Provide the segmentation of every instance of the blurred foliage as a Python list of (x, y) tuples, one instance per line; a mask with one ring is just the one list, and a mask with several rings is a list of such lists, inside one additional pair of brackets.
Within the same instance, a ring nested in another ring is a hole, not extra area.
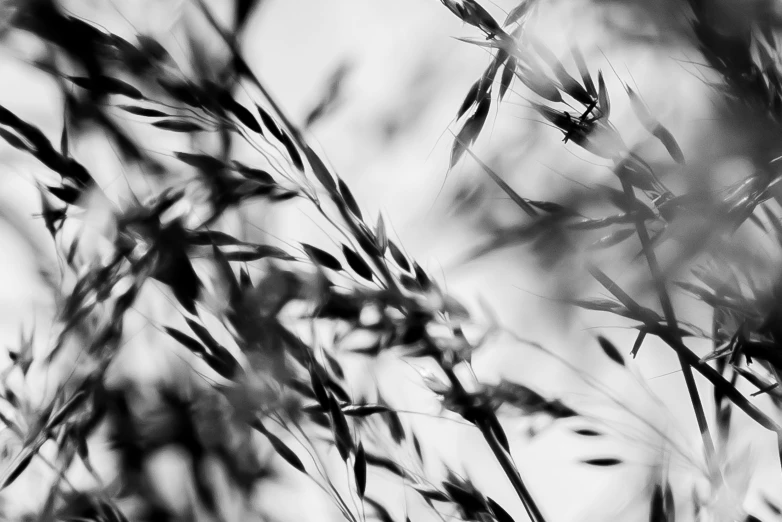
[[(12, 2), (8, 34), (23, 32), (43, 45), (32, 66), (54, 79), (63, 97), (63, 124), (56, 137), (0, 104), (0, 138), (40, 163), (41, 220), (58, 255), (49, 278), (57, 312), (51, 341), (42, 354), (27, 335), (9, 353), (0, 417), (14, 441), (0, 484), (10, 492), (32, 475), (42, 501), (22, 515), (8, 507), (6, 516), (34, 520), (241, 520), (273, 517), (254, 502), (264, 485), (277, 482), (282, 471), (304, 475), (323, 490), (344, 519), (395, 521), (376, 474), (401, 481), (424, 515), (504, 522), (514, 520), (495, 495), (441, 462), (441, 474), (428, 470), (429, 453), (389, 393), (382, 393), (352, 366), (355, 360), (376, 360), (386, 354), (430, 364), (433, 370), (422, 377), (429, 394), (439, 400), (442, 414), (477, 429), (532, 522), (547, 521), (546, 508), (531, 492), (511, 454), (511, 443), (500, 418), (525, 416), (551, 423), (581, 422), (572, 434), (586, 440), (613, 437), (613, 432), (567, 401), (509, 379), (482, 383), (472, 371), (473, 358), (489, 338), (508, 331), (487, 308), (480, 319), (408, 254), (382, 215), (370, 216), (307, 133), (343, 103), (350, 62), (336, 68), (300, 126), (290, 119), (246, 61), (239, 43), (261, 2), (237, 1), (229, 28), (203, 0), (185, 6), (196, 22), (188, 33), (189, 71), (157, 39), (141, 33), (127, 39), (78, 17), (53, 0)], [(449, 169), (469, 160), (487, 181), (458, 191), (459, 212), (478, 218), (482, 242), (463, 255), (469, 261), (510, 246), (528, 245), (543, 268), (599, 285), (604, 296), (580, 295), (589, 285), (567, 288), (561, 299), (569, 306), (618, 316), (638, 333), (630, 350), (599, 334), (595, 340), (608, 364), (632, 376), (632, 359), (655, 337), (677, 355), (702, 440), (702, 455), (693, 459), (662, 433), (666, 451), (688, 460), (691, 483), (677, 489), (661, 461), (648, 465), (648, 520), (757, 520), (742, 510), (747, 486), (735, 487), (727, 448), (736, 415), (744, 415), (779, 438), (780, 300), (779, 248), (782, 244), (777, 166), (781, 99), (776, 4), (716, 2), (621, 3), (629, 17), (642, 18), (669, 35), (662, 42), (689, 41), (706, 62), (719, 118), (717, 138), (735, 149), (713, 153), (687, 149), (627, 80), (612, 92), (604, 72), (587, 61), (578, 42), (571, 42), (567, 63), (525, 28), (545, 6), (525, 0), (500, 17), (474, 0), (441, 0), (473, 36), (458, 38), (492, 55), (457, 109)], [(612, 173), (606, 182), (570, 191), (555, 201), (523, 197), (503, 176), (501, 155), (483, 160), (472, 148), (489, 126), (491, 113), (514, 97), (561, 134), (562, 146), (578, 150)], [(325, 229), (319, 245), (233, 231), (231, 225), (252, 207), (262, 216), (297, 204), (317, 213)], [(113, 197), (74, 147), (96, 133), (113, 145), (129, 185), (126, 197)], [(712, 318), (705, 328), (675, 306), (680, 293), (702, 302)], [(629, 465), (620, 454), (597, 454), (580, 459), (584, 466), (617, 470)], [(638, 141), (615, 120), (620, 97), (645, 135)], [(511, 220), (500, 219), (485, 199), (492, 189), (514, 204)], [(730, 182), (719, 187), (711, 175), (729, 157), (742, 157)], [(137, 316), (156, 328), (143, 351), (128, 324)], [(53, 370), (41, 399), (31, 396), (32, 369)], [(154, 479), (151, 466), (173, 452), (178, 465)], [(622, 403), (579, 368), (572, 372), (622, 407)], [(700, 357), (688, 343), (692, 338), (709, 341), (712, 352)], [(698, 373), (712, 386), (707, 407), (693, 376)], [(633, 286), (618, 283), (617, 267), (633, 267)], [(151, 139), (170, 156), (153, 154), (142, 142)], [(143, 197), (130, 187), (131, 177), (144, 181)], [(649, 141), (667, 156), (648, 157)], [(557, 357), (540, 344), (530, 348)], [(779, 515), (774, 499), (765, 506)]]

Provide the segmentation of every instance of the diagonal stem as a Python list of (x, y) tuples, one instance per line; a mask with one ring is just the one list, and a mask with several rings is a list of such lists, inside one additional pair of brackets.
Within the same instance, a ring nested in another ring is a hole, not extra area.
[[(635, 225), (653, 280), (661, 307), (671, 335), (679, 344), (682, 340), (674, 310), (656, 254), (642, 216), (635, 212)], [(696, 385), (692, 368), (685, 359), (683, 355), (678, 355), (680, 364), (702, 438), (707, 466), (713, 476), (719, 475), (719, 469), (717, 465), (715, 449), (701, 399)], [(622, 180), (624, 192), (629, 201), (636, 201), (634, 189), (628, 181)]]
[[(475, 422), (481, 432), (523, 504), (532, 522), (546, 522), (542, 514), (525, 484), (517, 468), (510, 455), (500, 442), (491, 426), (498, 423), (495, 414), (491, 411), (481, 412), (484, 416)], [(443, 367), (444, 372), (449, 379), (456, 393), (463, 395), (467, 393), (453, 370), (449, 368)]]
[(655, 317), (650, 318), (644, 309), (611, 280), (601, 269), (591, 265), (588, 270), (593, 277), (616, 297), (626, 308), (634, 313), (634, 318), (644, 323), (643, 329), (648, 333), (657, 336), (678, 353), (692, 369), (697, 371), (708, 380), (738, 407), (761, 426), (779, 435), (782, 443), (782, 427), (748, 400), (737, 388), (723, 377), (719, 372), (702, 360), (683, 343), (680, 336), (676, 336), (671, 333), (667, 326), (661, 326)]
[[(203, 0), (195, 0), (210, 24), (218, 33), (225, 44), (229, 46), (234, 61), (238, 70), (250, 80), (260, 92), (282, 124), (283, 128), (287, 131), (297, 147), (303, 151), (310, 151), (315, 154), (303, 136), (299, 128), (293, 123), (261, 81), (257, 75), (252, 72), (249, 66), (243, 58), (235, 38), (224, 29), (214, 17), (208, 7)], [(388, 288), (397, 295), (401, 293), (396, 282), (385, 263), (378, 256), (369, 256), (373, 264), (382, 276)], [(340, 214), (356, 239), (362, 237), (363, 233), (351, 215), (344, 202), (339, 198), (333, 198)], [(323, 208), (315, 197), (312, 201), (320, 213), (331, 222), (331, 217), (327, 215)], [(325, 187), (330, 193), (334, 190)], [(331, 172), (327, 172), (327, 176), (332, 176)]]

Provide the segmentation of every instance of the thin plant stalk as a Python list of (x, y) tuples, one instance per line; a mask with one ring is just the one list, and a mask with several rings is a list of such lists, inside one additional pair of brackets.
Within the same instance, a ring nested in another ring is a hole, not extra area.
[[(493, 420), (488, 416), (494, 416), (493, 411), (482, 412), (487, 417), (476, 422), (479, 429), (515, 490), (532, 522), (545, 522), (545, 519), (524, 482), (514, 462), (497, 438), (490, 425), (492, 420), (496, 422), (496, 416)], [(448, 368), (442, 368), (457, 393), (466, 394), (461, 382), (452, 369)]]
[[(642, 217), (636, 213), (635, 222), (635, 228), (648, 264), (665, 319), (672, 335), (681, 343), (681, 338), (675, 313), (658, 260)], [(707, 466), (713, 478), (721, 476), (716, 460), (716, 453), (701, 399), (697, 389), (692, 369), (682, 355), (678, 355), (679, 361), (702, 438)], [(627, 180), (622, 180), (623, 190), (629, 200), (636, 201), (635, 191)]]
[[(678, 336), (673, 336), (667, 326), (663, 327), (657, 323), (639, 317), (640, 320), (644, 321), (647, 332), (660, 338), (684, 358), (688, 365), (697, 371), (718, 388), (741, 410), (763, 427), (778, 434), (782, 434), (782, 427), (748, 400), (739, 390), (686, 346)], [(620, 302), (631, 310), (639, 310), (640, 306), (625, 292), (617, 285), (601, 270), (592, 265), (589, 270), (593, 277), (611, 292)]]

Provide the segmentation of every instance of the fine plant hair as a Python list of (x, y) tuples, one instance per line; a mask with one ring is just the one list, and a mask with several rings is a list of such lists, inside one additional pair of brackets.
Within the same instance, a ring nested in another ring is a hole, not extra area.
[[(333, 108), (345, 70), (336, 71), (327, 93), (300, 125), (291, 119), (244, 57), (239, 41), (259, 1), (237, 0), (233, 25), (227, 28), (202, 0), (190, 5), (227, 51), (228, 60), (214, 64), (194, 46), (192, 72), (186, 75), (161, 43), (143, 34), (130, 41), (65, 11), (55, 0), (16, 2), (8, 30), (24, 32), (43, 43), (45, 57), (32, 64), (57, 82), (64, 102), (59, 144), (0, 101), (0, 138), (57, 175), (35, 180), (41, 196), (40, 220), (57, 252), (57, 269), (44, 274), (58, 307), (51, 341), (42, 352), (28, 333), (9, 352), (11, 367), (3, 375), (1, 419), (17, 443), (0, 478), (0, 488), (8, 490), (34, 468), (47, 470), (43, 501), (24, 520), (260, 520), (251, 503), (260, 482), (273, 480), (280, 465), (309, 478), (350, 522), (402, 520), (370, 483), (379, 473), (401, 482), (433, 518), (512, 522), (511, 510), (456, 470), (432, 473), (426, 449), (393, 398), (360, 384), (345, 359), (359, 357), (374, 360), (387, 353), (406, 360), (425, 360), (435, 371), (423, 379), (448, 415), (477, 429), (531, 522), (552, 521), (512, 455), (502, 416), (541, 416), (552, 422), (585, 421), (574, 433), (584, 439), (610, 436), (611, 431), (574, 405), (514, 381), (479, 382), (471, 362), (488, 338), (502, 333), (551, 358), (619, 408), (627, 408), (611, 390), (545, 346), (545, 340), (531, 343), (492, 317), (490, 295), (484, 318), (476, 317), (406, 251), (382, 216), (369, 216), (307, 131)], [(782, 211), (776, 171), (781, 148), (772, 137), (759, 135), (751, 175), (722, 190), (721, 197), (669, 188), (669, 172), (687, 173), (688, 159), (674, 136), (626, 79), (620, 92), (609, 92), (603, 73), (586, 60), (574, 41), (566, 63), (524, 29), (536, 6), (534, 0), (524, 0), (501, 20), (475, 0), (440, 0), (464, 25), (464, 43), (487, 49), (492, 58), (456, 109), (449, 169), (469, 160), (518, 207), (519, 223), (493, 230), (465, 261), (520, 243), (543, 256), (574, 259), (607, 297), (573, 295), (567, 306), (621, 316), (637, 333), (633, 346), (619, 346), (600, 334), (596, 340), (607, 361), (630, 376), (635, 355), (654, 337), (676, 353), (703, 448), (691, 467), (715, 492), (725, 487), (724, 455), (736, 416), (744, 415), (782, 441), (779, 345), (782, 283), (778, 266), (760, 272), (746, 261), (755, 251), (742, 234), (748, 229), (779, 250), (782, 245)], [(512, 95), (523, 96), (532, 110), (563, 133), (563, 147), (577, 146), (611, 169), (613, 186), (599, 186), (600, 204), (612, 213), (591, 218), (577, 196), (561, 202), (526, 199), (471, 148), (487, 128), (491, 111)], [(738, 126), (763, 120), (764, 133), (781, 136), (782, 96), (775, 19), (760, 8), (736, 22), (723, 4), (689, 0), (690, 37), (709, 66), (722, 117)], [(176, 351), (181, 360), (171, 377), (145, 380), (123, 374), (122, 354), (132, 335), (125, 325), (153, 291), (159, 293), (169, 314), (146, 318), (156, 326), (156, 349)], [(322, 246), (228, 232), (227, 224), (250, 208), (267, 209), (304, 204), (324, 222)], [(122, 163), (148, 177), (146, 196), (116, 202), (73, 152), (78, 141), (95, 128), (111, 143)], [(708, 520), (709, 493), (676, 491), (662, 465), (649, 475), (648, 520)], [(169, 505), (146, 475), (143, 462), (171, 444), (187, 454), (194, 501), (183, 509)], [(641, 147), (629, 147), (611, 116), (612, 99), (626, 97), (638, 122), (671, 159), (661, 165), (644, 158)], [(124, 123), (129, 117), (151, 132), (188, 138), (191, 148), (168, 151), (188, 177), (142, 146)], [(694, 213), (707, 216), (708, 224), (673, 261), (662, 262), (660, 253)], [(619, 284), (603, 253), (629, 249), (642, 279), (631, 287)], [(712, 313), (710, 332), (698, 327), (674, 303), (681, 292), (702, 302)], [(95, 207), (106, 209), (100, 249), (84, 249), (79, 234)], [(34, 399), (12, 374), (27, 382), (32, 369), (52, 370), (43, 399)], [(621, 455), (596, 454), (580, 464), (613, 472), (625, 465)], [(117, 469), (100, 472), (98, 441), (107, 441)], [(691, 339), (711, 342), (711, 354), (701, 357), (690, 346)], [(708, 381), (712, 407), (705, 406), (695, 375)], [(226, 484), (243, 515), (225, 506)], [(759, 519), (742, 512), (744, 522)]]

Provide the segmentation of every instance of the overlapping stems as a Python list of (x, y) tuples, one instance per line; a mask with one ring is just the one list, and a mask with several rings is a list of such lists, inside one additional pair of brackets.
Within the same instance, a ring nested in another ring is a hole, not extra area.
[[(347, 184), (329, 168), (299, 128), (292, 123), (242, 57), (234, 37), (217, 22), (201, 0), (202, 11), (231, 51), (231, 71), (262, 97), (254, 112), (238, 102), (227, 87), (216, 82), (158, 80), (160, 86), (188, 116), (139, 105), (122, 104), (118, 109), (153, 121), (152, 126), (165, 131), (194, 134), (211, 130), (241, 135), (292, 188), (281, 184), (267, 171), (208, 154), (181, 152), (175, 156), (204, 176), (211, 191), (212, 214), (191, 230), (180, 220), (161, 219), (182, 197), (175, 192), (165, 193), (149, 204), (116, 211), (116, 253), (105, 263), (82, 271), (59, 317), (65, 326), (56, 345), (61, 346), (68, 335), (83, 335), (83, 325), (106, 312), (112, 318), (87, 338), (86, 351), (100, 361), (97, 370), (67, 393), (64, 386), (49, 409), (37, 415), (24, 448), (1, 480), (7, 487), (26, 469), (42, 444), (55, 435), (75, 440), (69, 451), (90, 466), (85, 440), (107, 408), (121, 409), (122, 399), (103, 400), (103, 375), (118, 349), (123, 316), (132, 307), (145, 281), (157, 280), (170, 288), (192, 333), (166, 326), (165, 334), (204, 361), (223, 380), (243, 382), (254, 369), (217, 341), (200, 320), (198, 308), (201, 284), (188, 259), (192, 248), (211, 248), (209, 259), (226, 287), (228, 304), (221, 318), (241, 351), (252, 356), (269, 349), (272, 376), (309, 403), (302, 410), (313, 422), (331, 431), (331, 441), (350, 473), (353, 491), (383, 519), (392, 519), (383, 505), (366, 495), (367, 466), (379, 467), (407, 481), (433, 509), (433, 502), (446, 502), (465, 518), (509, 522), (511, 517), (499, 504), (453, 472), (438, 486), (375, 452), (360, 435), (362, 425), (378, 417), (396, 445), (411, 438), (422, 462), (417, 440), (406, 431), (397, 413), (380, 398), (371, 402), (352, 398), (340, 383), (342, 367), (332, 355), (302, 340), (276, 316), (284, 306), (318, 287), (317, 304), (304, 319), (341, 321), (377, 334), (377, 342), (362, 351), (370, 356), (397, 345), (410, 357), (430, 357), (438, 363), (448, 380), (438, 392), (447, 408), (478, 427), (533, 522), (545, 520), (511, 456), (510, 445), (496, 414), (500, 405), (511, 404), (523, 411), (542, 411), (556, 419), (579, 415), (561, 402), (548, 400), (524, 386), (505, 382), (471, 391), (455, 372), (460, 365), (469, 367), (474, 346), (468, 342), (459, 322), (470, 320), (464, 309), (443, 292), (420, 265), (408, 257), (388, 235), (382, 218), (370, 227)], [(663, 224), (688, 202), (670, 192), (641, 157), (629, 150), (610, 121), (611, 104), (602, 73), (594, 80), (577, 48), (572, 53), (580, 75), (579, 82), (545, 46), (524, 34), (523, 24), (532, 4), (523, 1), (501, 25), (474, 0), (441, 0), (460, 19), (483, 32), (486, 39), (465, 40), (496, 52), (491, 64), (471, 88), (457, 115), (463, 121), (452, 148), (451, 167), (467, 152), (533, 221), (521, 234), (509, 234), (510, 239), (529, 238), (551, 226), (581, 231), (630, 224), (598, 240), (597, 248), (609, 248), (635, 235), (639, 238), (663, 314), (640, 305), (596, 265), (589, 270), (616, 300), (581, 300), (577, 305), (629, 317), (640, 323), (634, 355), (647, 335), (658, 336), (678, 353), (700, 430), (710, 473), (719, 474), (705, 413), (692, 375), (693, 368), (709, 380), (718, 392), (764, 427), (779, 434), (780, 426), (756, 407), (728, 379), (689, 349), (681, 339), (694, 331), (675, 316), (666, 279), (653, 250), (659, 234), (650, 234), (648, 222)], [(565, 139), (612, 163), (623, 190), (608, 189), (609, 198), (623, 213), (609, 218), (587, 219), (555, 203), (524, 199), (469, 149), (484, 128), (491, 105), (506, 96), (515, 78), (545, 103), (529, 102), (535, 110), (563, 132)], [(346, 242), (341, 245), (341, 257), (302, 243), (303, 259), (277, 247), (249, 243), (212, 228), (226, 210), (248, 200), (283, 201), (303, 194)], [(58, 151), (38, 129), (3, 107), (0, 111), (0, 136), (14, 147), (27, 152), (62, 177), (62, 185), (42, 187), (45, 224), (54, 238), (59, 233), (71, 207), (81, 207), (85, 193), (101, 191), (91, 174), (68, 153), (67, 122)], [(137, 56), (138, 47), (73, 18), (54, 13), (54, 21), (68, 26), (79, 38), (63, 42), (28, 21), (26, 27), (75, 56), (82, 50), (96, 51), (85, 61), (86, 77), (62, 76), (100, 102), (114, 95), (145, 103), (154, 102), (131, 84), (107, 75), (99, 61), (107, 56)], [(306, 441), (325, 489), (348, 520), (361, 518), (319, 465), (312, 443), (296, 418), (285, 419), (274, 403), (238, 410), (236, 421), (262, 434), (280, 457), (297, 470), (315, 476), (292, 449), (268, 427), (273, 424)], [(769, 198), (769, 185), (749, 180), (726, 201), (724, 210), (734, 228), (747, 219), (755, 208)], [(636, 114), (649, 133), (662, 143), (674, 161), (684, 164), (684, 156), (673, 136), (650, 112), (630, 86), (624, 86)], [(274, 269), (256, 286), (243, 268), (238, 281), (230, 263), (262, 260), (315, 265), (316, 275)], [(109, 130), (127, 156), (147, 166), (152, 164), (100, 111), (92, 117)], [(144, 52), (165, 61), (165, 53), (150, 40), (139, 39)], [(669, 510), (668, 487), (657, 485), (655, 502)], [(623, 357), (609, 343), (602, 346), (607, 355), (623, 365)], [(370, 307), (381, 313), (374, 322), (362, 319), (362, 310)], [(349, 280), (348, 290), (336, 288), (334, 274)], [(78, 271), (72, 246), (65, 264)], [(448, 336), (434, 335), (430, 326), (445, 326)], [(613, 465), (613, 459), (592, 459), (594, 465)], [(14, 363), (30, 368), (25, 354)], [(83, 415), (78, 422), (69, 422), (75, 411)], [(279, 361), (288, 357), (297, 371)], [(50, 195), (67, 206), (54, 207)], [(270, 300), (257, 299), (262, 293), (275, 296)], [(639, 189), (652, 206), (638, 198)], [(499, 94), (493, 92), (499, 76)], [(757, 352), (763, 348), (745, 343)]]
[[(571, 49), (581, 79), (577, 81), (555, 55), (524, 31), (525, 18), (535, 3), (522, 1), (501, 26), (482, 6), (471, 0), (460, 1), (441, 0), (455, 15), (484, 33), (486, 39), (460, 38), (468, 43), (494, 50), (493, 61), (471, 88), (457, 114), (460, 127), (453, 144), (450, 166), (454, 166), (467, 151), (485, 172), (532, 220), (530, 224), (501, 231), (488, 245), (475, 251), (474, 256), (513, 242), (530, 242), (553, 228), (575, 231), (594, 230), (630, 224), (634, 227), (613, 231), (592, 244), (592, 249), (606, 249), (625, 241), (634, 234), (638, 237), (663, 314), (641, 306), (597, 266), (590, 265), (590, 273), (616, 300), (576, 300), (576, 306), (613, 313), (640, 321), (638, 338), (632, 351), (635, 356), (646, 335), (656, 335), (677, 353), (702, 438), (706, 462), (714, 481), (723, 481), (706, 415), (694, 378), (693, 368), (714, 385), (721, 431), (729, 420), (720, 402), (726, 398), (765, 428), (782, 435), (779, 424), (752, 404), (735, 386), (685, 345), (681, 337), (693, 333), (679, 324), (668, 291), (668, 280), (654, 252), (663, 230), (650, 234), (648, 222), (666, 227), (678, 212), (698, 201), (692, 195), (674, 196), (643, 159), (625, 145), (618, 131), (610, 122), (611, 102), (601, 71), (594, 80), (578, 48)], [(564, 134), (564, 142), (570, 141), (596, 156), (611, 161), (622, 190), (606, 188), (608, 199), (625, 213), (601, 219), (584, 219), (576, 212), (551, 202), (532, 201), (522, 197), (470, 150), (484, 126), (491, 104), (501, 102), (516, 78), (534, 95), (546, 103), (529, 101), (530, 106)], [(767, 113), (776, 121), (779, 104), (778, 74), (771, 53), (776, 49), (773, 31), (766, 18), (756, 27), (740, 28), (740, 32), (724, 34), (711, 23), (714, 15), (703, 2), (693, 2), (695, 34), (703, 51), (715, 69), (724, 76), (736, 104), (745, 104)], [(721, 230), (735, 231), (747, 218), (759, 223), (752, 212), (770, 198), (775, 178), (769, 175), (764, 181), (754, 175), (738, 184), (715, 212)], [(633, 88), (623, 85), (635, 115), (648, 133), (662, 144), (676, 163), (685, 164), (684, 154), (672, 134), (657, 120)], [(717, 314), (730, 300), (715, 294), (713, 284), (708, 291), (682, 282), (680, 286), (715, 307), (715, 328), (721, 328)], [(741, 332), (728, 333), (731, 362), (737, 362), (742, 349)], [(757, 49), (763, 62), (762, 69), (753, 63), (753, 49)], [(725, 353), (725, 346), (715, 338), (715, 352)], [(500, 77), (498, 95), (492, 95), (496, 77)], [(640, 190), (652, 206), (640, 200), (635, 193)], [(775, 215), (767, 214), (774, 224)], [(565, 251), (574, 251), (572, 243)]]

